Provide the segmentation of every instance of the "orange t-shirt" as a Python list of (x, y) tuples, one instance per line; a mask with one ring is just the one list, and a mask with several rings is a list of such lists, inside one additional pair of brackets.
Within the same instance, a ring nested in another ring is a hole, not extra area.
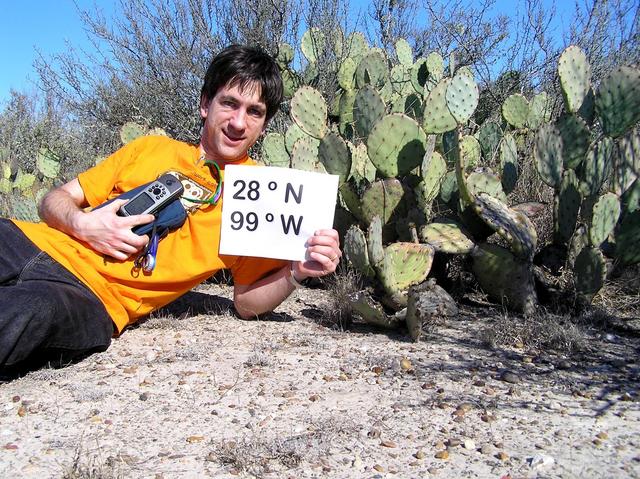
[[(221, 269), (230, 268), (236, 285), (249, 285), (286, 264), (283, 260), (218, 255), (219, 245), (222, 201), (215, 206), (205, 206), (188, 215), (183, 225), (160, 241), (154, 270), (149, 275), (134, 267), (133, 259), (118, 261), (95, 252), (87, 244), (43, 223), (14, 222), (31, 241), (70, 271), (92, 290), (104, 304), (119, 332), (127, 325), (174, 300)], [(78, 179), (90, 206), (94, 207), (140, 185), (153, 180), (167, 171), (177, 171), (213, 191), (217, 184), (208, 167), (198, 162), (200, 152), (199, 147), (163, 137), (141, 137), (125, 146), (96, 166), (79, 175)], [(248, 156), (234, 164), (255, 164)], [(221, 174), (224, 178), (224, 165), (220, 165)]]

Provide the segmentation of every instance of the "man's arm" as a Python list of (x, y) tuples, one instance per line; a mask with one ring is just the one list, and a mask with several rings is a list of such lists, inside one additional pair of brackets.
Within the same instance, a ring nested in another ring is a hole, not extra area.
[(244, 319), (250, 319), (274, 309), (292, 293), (295, 288), (289, 280), (291, 273), (296, 281), (301, 281), (310, 277), (321, 277), (334, 272), (342, 254), (340, 250), (338, 233), (334, 230), (321, 230), (309, 239), (307, 250), (310, 260), (302, 262), (294, 262), (251, 285), (234, 285), (234, 304), (237, 312)]
[(48, 225), (87, 243), (96, 251), (119, 260), (125, 260), (142, 249), (148, 241), (148, 236), (139, 236), (132, 232), (131, 228), (137, 225), (149, 223), (154, 220), (153, 215), (141, 215), (122, 217), (117, 215), (118, 210), (127, 200), (117, 200), (102, 208), (87, 212), (83, 209), (88, 203), (79, 181), (75, 179), (48, 193), (43, 199), (39, 207), (39, 213), (41, 217)]

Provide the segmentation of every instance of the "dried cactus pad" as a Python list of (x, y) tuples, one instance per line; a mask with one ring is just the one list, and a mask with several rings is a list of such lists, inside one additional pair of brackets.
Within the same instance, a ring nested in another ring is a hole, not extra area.
[(502, 202), (485, 193), (480, 193), (475, 200), (474, 209), (479, 216), (492, 228), (511, 245), (512, 251), (520, 258), (527, 262), (531, 262), (535, 253), (537, 241), (537, 234), (533, 225), (526, 215), (511, 209)]

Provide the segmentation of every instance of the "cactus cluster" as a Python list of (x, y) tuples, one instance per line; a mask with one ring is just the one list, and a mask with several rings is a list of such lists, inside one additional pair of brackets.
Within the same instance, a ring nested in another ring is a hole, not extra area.
[(640, 261), (640, 247), (636, 241), (633, 245), (626, 239), (639, 232), (634, 214), (637, 209), (637, 201), (626, 199), (637, 197), (637, 181), (640, 135), (634, 127), (640, 118), (640, 69), (620, 66), (603, 79), (595, 92), (591, 84), (591, 69), (584, 53), (578, 47), (572, 46), (564, 51), (559, 59), (558, 71), (566, 110), (556, 121), (542, 125), (537, 133), (534, 149), (535, 165), (543, 181), (554, 189), (554, 243), (546, 246), (561, 251), (566, 259), (566, 266), (574, 272), (576, 291), (589, 298), (603, 287), (607, 268), (602, 250), (603, 246), (611, 246), (618, 261), (624, 264)]
[[(435, 253), (469, 255), (476, 280), (490, 297), (526, 314), (534, 311), (538, 303), (533, 279), (538, 257), (537, 234), (528, 215), (541, 209), (535, 204), (511, 205), (508, 198), (518, 181), (521, 160), (527, 157), (526, 142), (533, 137), (533, 158), (541, 179), (554, 189), (554, 247), (565, 247), (568, 267), (572, 268), (577, 292), (589, 297), (601, 288), (606, 268), (601, 246), (613, 242), (620, 261), (628, 263), (640, 261), (633, 238), (640, 230), (640, 184), (637, 179), (640, 138), (631, 128), (640, 119), (639, 70), (624, 67), (612, 73), (594, 93), (590, 83), (590, 68), (580, 48), (570, 46), (560, 57), (558, 71), (566, 108), (564, 113), (552, 122), (549, 97), (544, 91), (528, 98), (521, 94), (510, 95), (501, 106), (502, 123), (490, 119), (479, 126), (470, 121), (479, 102), (478, 87), (469, 68), (457, 68), (452, 55), (447, 69), (444, 60), (436, 51), (415, 60), (410, 45), (401, 38), (391, 54), (369, 47), (361, 34), (352, 34), (343, 44), (346, 55), (337, 68), (338, 88), (329, 106), (320, 92), (309, 86), (299, 86), (291, 96), (289, 113), (292, 121), (285, 134), (269, 133), (262, 144), (262, 157), (265, 164), (329, 172), (340, 176), (338, 217), (344, 222), (344, 247), (348, 260), (372, 288), (368, 293), (360, 292), (353, 300), (355, 310), (368, 321), (389, 326), (398, 323), (398, 311), (407, 305), (407, 294), (428, 276)], [(324, 45), (316, 32), (307, 32), (301, 49), (310, 66), (314, 64), (318, 50), (313, 45)], [(438, 218), (438, 210), (451, 212)], [(605, 135), (596, 135), (598, 124)], [(286, 56), (286, 65), (291, 65), (291, 56)]]
[(53, 151), (46, 148), (40, 148), (36, 160), (36, 171), (32, 173), (26, 172), (19, 167), (13, 165), (8, 154), (3, 154), (0, 160), (0, 216), (33, 222), (39, 221), (37, 205), (42, 198), (54, 185), (54, 181), (58, 179), (60, 172), (60, 161)]

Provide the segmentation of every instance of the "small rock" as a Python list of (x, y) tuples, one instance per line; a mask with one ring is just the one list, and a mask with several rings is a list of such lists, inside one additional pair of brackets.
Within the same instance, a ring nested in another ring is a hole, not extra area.
[(378, 464), (375, 464), (372, 468), (379, 472), (385, 472), (385, 468), (382, 466)]
[(558, 363), (557, 368), (558, 369), (563, 370), (567, 370), (571, 368), (572, 366), (570, 362), (566, 360), (562, 360)]
[(139, 394), (139, 400), (143, 401), (147, 401), (149, 398), (149, 394), (146, 392)]
[(394, 441), (388, 440), (383, 440), (382, 439), (381, 444), (383, 447), (392, 448), (396, 448), (397, 446), (397, 445)]
[(465, 439), (463, 444), (465, 449), (469, 450), (473, 450), (477, 447), (476, 446), (475, 442), (471, 439)]
[(21, 397), (18, 395), (16, 395), (12, 397), (12, 402), (16, 403), (20, 401)]
[(505, 452), (501, 451), (496, 455), (496, 459), (497, 458), (502, 461), (505, 461), (509, 459), (509, 457)]
[(417, 459), (424, 459), (426, 456), (425, 452), (422, 450), (418, 450), (413, 456)]
[(449, 458), (449, 452), (446, 450), (442, 450), (444, 451), (439, 451), (433, 456), (438, 459), (445, 460)]
[(489, 455), (492, 453), (493, 449), (489, 444), (485, 444), (481, 446), (480, 451), (482, 454)]
[(23, 417), (27, 414), (27, 410), (25, 406), (23, 405), (21, 406), (20, 406), (17, 412), (17, 413), (19, 417)]
[(555, 463), (555, 459), (549, 455), (541, 454), (537, 454), (528, 460), (530, 468), (534, 469), (551, 465)]
[(413, 369), (412, 366), (411, 361), (407, 358), (406, 357), (402, 359), (400, 363), (401, 369), (404, 371), (409, 371)]
[(500, 379), (503, 381), (512, 384), (516, 384), (521, 382), (521, 381), (520, 377), (516, 374), (510, 371), (505, 371), (501, 374)]
[(608, 434), (605, 432), (601, 432), (599, 433), (595, 436), (599, 439), (605, 440), (608, 439)]
[(449, 447), (456, 447), (461, 445), (462, 443), (462, 441), (460, 439), (456, 438), (450, 438), (447, 443)]

